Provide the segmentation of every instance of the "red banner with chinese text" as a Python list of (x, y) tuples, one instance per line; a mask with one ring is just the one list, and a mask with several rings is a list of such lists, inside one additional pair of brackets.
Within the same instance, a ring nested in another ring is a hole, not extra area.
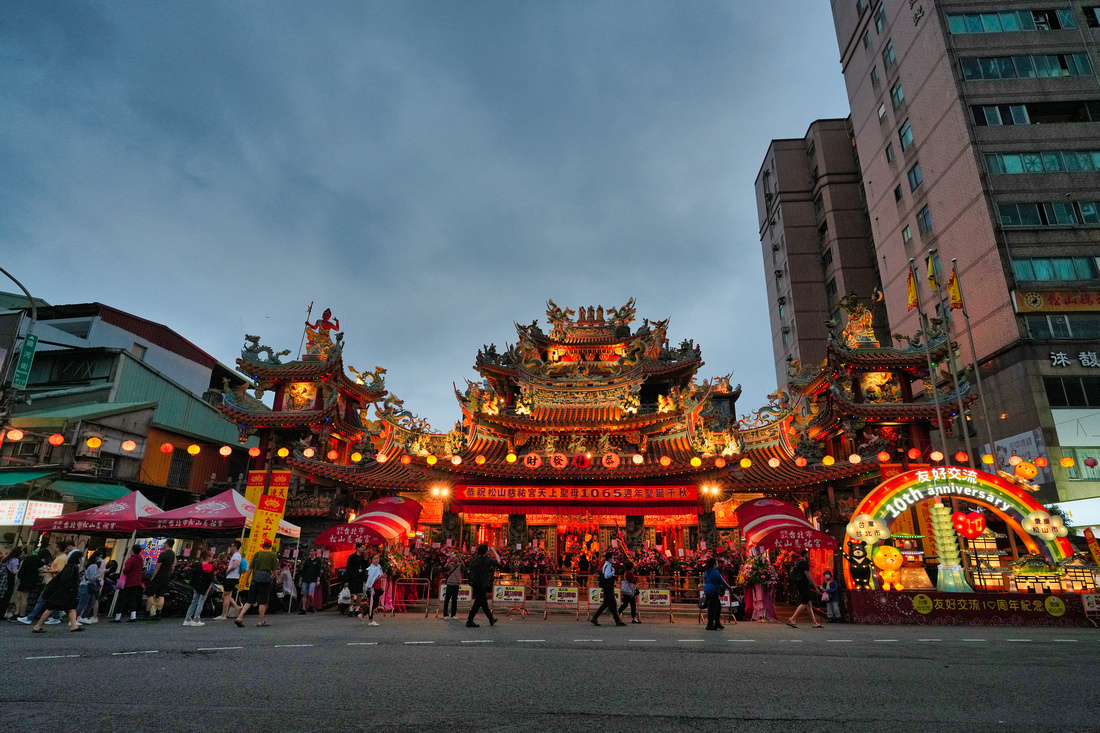
[(545, 503), (587, 503), (598, 502), (639, 504), (639, 513), (644, 513), (645, 503), (695, 502), (699, 499), (697, 486), (627, 487), (589, 486), (493, 486), (457, 485), (456, 496), (460, 502), (482, 504), (522, 502)]

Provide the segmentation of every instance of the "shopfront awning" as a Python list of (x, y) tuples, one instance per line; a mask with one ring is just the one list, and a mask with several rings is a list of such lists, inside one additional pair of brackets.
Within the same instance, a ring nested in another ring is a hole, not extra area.
[(781, 500), (770, 498), (759, 498), (741, 504), (735, 510), (739, 524), (749, 544), (765, 549), (816, 549), (835, 550), (838, 546), (836, 540), (815, 528), (797, 507)]
[(131, 490), (123, 485), (93, 482), (88, 482), (66, 479), (58, 479), (43, 487), (61, 494), (67, 500), (83, 504), (101, 504), (114, 501), (130, 494)]
[(56, 470), (40, 470), (36, 471), (13, 471), (0, 473), (0, 486), (10, 486), (28, 482), (58, 473)]

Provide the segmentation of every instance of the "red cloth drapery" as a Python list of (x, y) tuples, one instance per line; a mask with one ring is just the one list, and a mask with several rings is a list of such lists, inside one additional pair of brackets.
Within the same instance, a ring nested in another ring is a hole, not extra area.
[(837, 546), (836, 540), (815, 528), (805, 517), (802, 511), (793, 505), (777, 499), (765, 497), (749, 501), (739, 505), (735, 511), (741, 528), (749, 544), (758, 546), (763, 549), (812, 549), (835, 550)]

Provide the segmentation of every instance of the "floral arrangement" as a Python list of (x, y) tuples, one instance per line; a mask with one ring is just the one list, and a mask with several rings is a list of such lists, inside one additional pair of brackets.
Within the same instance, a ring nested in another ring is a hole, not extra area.
[(536, 547), (531, 547), (522, 553), (520, 560), (521, 568), (521, 572), (544, 575), (554, 571), (554, 564), (548, 553), (544, 549)]
[(644, 548), (635, 553), (635, 572), (640, 575), (667, 575), (670, 571), (670, 558), (652, 548)]
[(741, 566), (738, 581), (738, 585), (754, 585), (769, 588), (773, 588), (777, 586), (780, 580), (779, 574), (775, 567), (762, 556), (754, 556), (751, 561), (747, 559)]
[(406, 555), (399, 550), (395, 549), (381, 553), (380, 564), (384, 572), (389, 576), (397, 578), (414, 578), (419, 576), (424, 567), (423, 561), (412, 554)]

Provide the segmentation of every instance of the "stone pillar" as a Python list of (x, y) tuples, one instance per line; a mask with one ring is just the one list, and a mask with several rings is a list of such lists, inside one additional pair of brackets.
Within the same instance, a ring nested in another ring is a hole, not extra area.
[(447, 540), (451, 540), (454, 545), (461, 544), (459, 535), (460, 529), (460, 519), (459, 515), (448, 508), (445, 508), (442, 515), (442, 543), (445, 547)]
[(513, 550), (517, 544), (524, 546), (527, 544), (527, 524), (526, 515), (522, 514), (510, 514), (508, 524), (508, 549)]
[(642, 546), (644, 534), (644, 515), (627, 515), (625, 518), (625, 526), (624, 533), (626, 540), (627, 548), (632, 551), (639, 550)]
[(714, 511), (710, 510), (699, 515), (699, 522), (698, 526), (699, 534), (699, 540), (706, 543), (707, 549), (713, 551), (717, 545), (717, 539), (716, 516)]

